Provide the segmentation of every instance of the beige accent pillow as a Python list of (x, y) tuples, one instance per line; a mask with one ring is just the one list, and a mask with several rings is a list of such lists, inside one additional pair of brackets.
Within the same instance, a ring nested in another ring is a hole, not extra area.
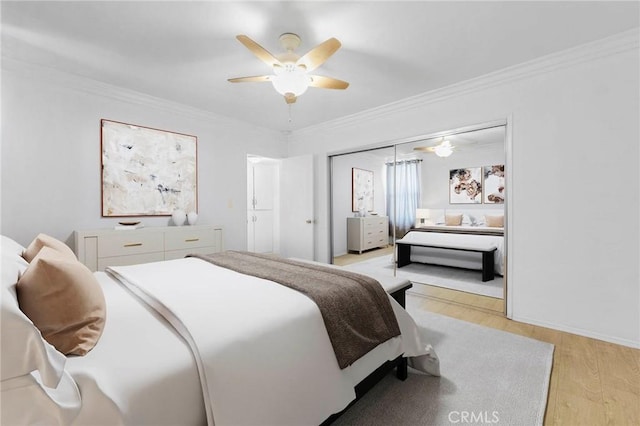
[(17, 294), (20, 308), (31, 320), (40, 331), (43, 337), (60, 352), (64, 354), (85, 355), (94, 347), (101, 335), (105, 324), (106, 310), (104, 295), (96, 278), (85, 265), (50, 247), (43, 247), (17, 282)]
[(485, 215), (485, 220), (486, 226), (491, 227), (504, 227), (504, 216), (500, 215), (501, 216), (495, 216)]
[(462, 214), (446, 214), (445, 217), (445, 225), (450, 226), (460, 226), (462, 223)]
[(24, 251), (22, 255), (27, 262), (31, 262), (43, 247), (49, 247), (54, 249), (65, 255), (77, 260), (76, 256), (70, 248), (64, 243), (51, 236), (41, 233), (34, 239)]

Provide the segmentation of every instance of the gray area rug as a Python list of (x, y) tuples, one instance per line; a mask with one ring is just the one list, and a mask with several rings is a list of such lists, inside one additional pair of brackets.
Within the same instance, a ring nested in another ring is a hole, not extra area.
[[(397, 270), (397, 277), (407, 279), (416, 284), (422, 283), (502, 299), (503, 295), (503, 276), (497, 276), (492, 281), (482, 282), (480, 271), (434, 265), (428, 265), (417, 263), (412, 263)], [(392, 276), (394, 267), (392, 254), (382, 256), (345, 266), (346, 269), (364, 273), (368, 272)]]
[(408, 297), (408, 310), (416, 321), (425, 337), (434, 347), (440, 359), (442, 377), (432, 377), (410, 369), (408, 379), (402, 383), (391, 374), (386, 377), (336, 421), (334, 425), (450, 425), (457, 424), (530, 426), (543, 424), (553, 358), (554, 345), (424, 311), (416, 307), (419, 297)]

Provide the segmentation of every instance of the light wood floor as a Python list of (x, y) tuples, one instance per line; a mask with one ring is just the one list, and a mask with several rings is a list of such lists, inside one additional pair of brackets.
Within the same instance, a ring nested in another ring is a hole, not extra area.
[(362, 254), (354, 253), (349, 253), (339, 256), (335, 257), (333, 263), (336, 265), (343, 266), (367, 260), (388, 254), (390, 256), (393, 252), (393, 247), (394, 246), (390, 245), (384, 248), (375, 249), (363, 252)]
[[(446, 301), (455, 304), (460, 304), (466, 306), (473, 306), (482, 310), (486, 310), (498, 313), (504, 313), (504, 300), (492, 297), (482, 296), (430, 285), (414, 283), (414, 288), (410, 291), (428, 296), (433, 299)], [(393, 252), (393, 246), (363, 252), (362, 254), (350, 253), (334, 258), (334, 264), (342, 266), (364, 261), (373, 258), (386, 255), (391, 255)]]
[[(421, 301), (420, 306), (425, 310), (543, 341), (555, 345), (554, 359), (544, 425), (592, 426), (609, 425), (640, 425), (640, 350), (630, 348), (555, 330), (509, 320), (493, 309), (481, 306), (488, 302), (481, 297), (451, 290), (455, 293), (462, 293), (448, 301), (440, 294), (412, 295)], [(480, 298), (471, 305), (464, 303), (476, 297)], [(364, 259), (358, 255), (359, 261)]]

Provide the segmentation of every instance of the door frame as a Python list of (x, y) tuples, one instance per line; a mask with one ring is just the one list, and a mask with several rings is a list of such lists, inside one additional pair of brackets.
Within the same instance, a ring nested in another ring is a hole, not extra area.
[(512, 271), (511, 250), (513, 238), (511, 230), (513, 221), (513, 204), (512, 200), (513, 186), (513, 141), (512, 137), (513, 115), (509, 114), (504, 118), (432, 133), (388, 141), (355, 149), (348, 149), (327, 154), (328, 160), (328, 188), (329, 246), (329, 259), (332, 264), (334, 260), (334, 245), (333, 230), (334, 226), (333, 209), (333, 158), (342, 155), (352, 154), (384, 148), (394, 148), (394, 156), (397, 155), (396, 150), (397, 145), (414, 142), (425, 139), (430, 139), (449, 136), (454, 134), (463, 133), (494, 127), (505, 126), (504, 152), (505, 168), (508, 172), (506, 176), (505, 200), (504, 207), (505, 256), (504, 261), (505, 267), (503, 291), (503, 313), (507, 318), (512, 319), (513, 299), (512, 295), (514, 287), (511, 277), (513, 276)]

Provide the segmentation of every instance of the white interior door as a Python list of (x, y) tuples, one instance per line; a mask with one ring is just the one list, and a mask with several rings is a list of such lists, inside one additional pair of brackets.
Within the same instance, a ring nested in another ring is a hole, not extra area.
[(314, 241), (315, 225), (314, 214), (313, 155), (306, 155), (283, 159), (281, 163), (280, 188), (281, 192), (281, 254), (286, 257), (294, 257), (309, 260), (314, 260)]
[(274, 238), (273, 231), (274, 227), (273, 220), (273, 210), (253, 210), (254, 220), (254, 246), (252, 251), (259, 253), (269, 253), (273, 252), (273, 246)]
[(277, 165), (274, 163), (260, 163), (255, 165), (254, 166), (254, 209), (259, 210), (270, 210), (274, 209), (274, 193), (276, 182), (276, 169)]
[(278, 215), (279, 186), (277, 185), (279, 161), (255, 156), (248, 156), (247, 181), (247, 250), (251, 252), (264, 253), (270, 253), (279, 250), (278, 229), (279, 222), (275, 219)]

